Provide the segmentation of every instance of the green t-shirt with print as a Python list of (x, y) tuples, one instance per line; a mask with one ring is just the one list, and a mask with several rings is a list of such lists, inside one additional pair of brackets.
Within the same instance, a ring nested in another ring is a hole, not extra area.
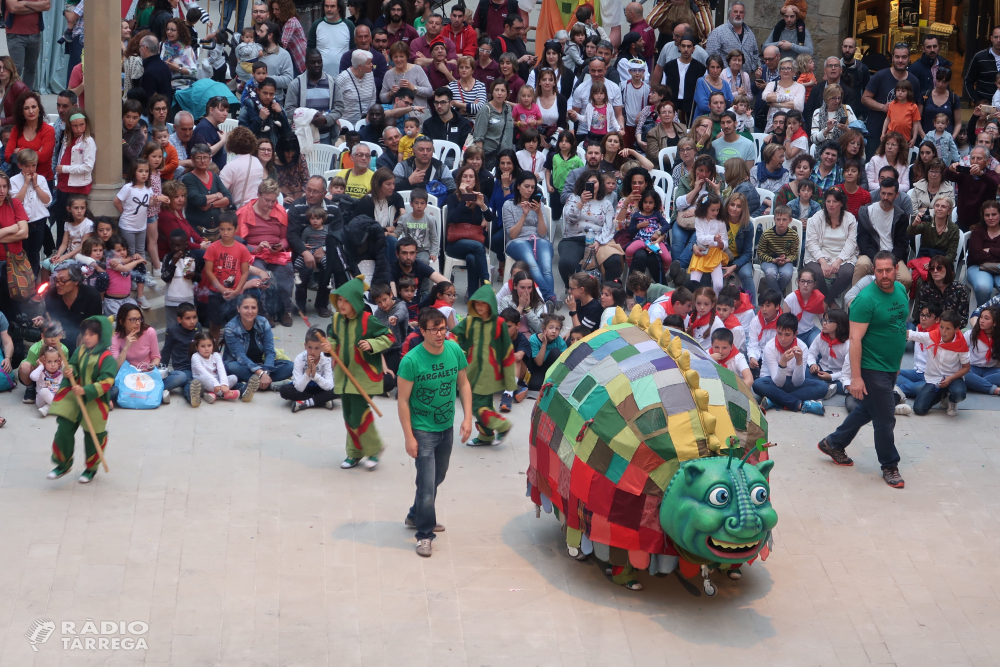
[[(45, 345), (44, 339), (33, 344), (29, 349), (25, 361), (34, 367), (38, 364), (38, 360), (42, 350)], [(69, 353), (68, 349), (64, 344), (60, 344), (63, 352), (67, 359), (69, 358)]]
[(445, 340), (442, 352), (437, 355), (432, 354), (424, 348), (422, 343), (410, 350), (402, 359), (399, 366), (398, 377), (413, 383), (409, 401), (411, 417), (411, 429), (433, 433), (445, 431), (454, 425), (458, 372), (467, 367), (467, 360), (460, 346), (452, 340)]
[(861, 369), (895, 373), (899, 372), (907, 341), (906, 323), (908, 307), (906, 288), (899, 282), (894, 282), (894, 290), (889, 293), (883, 292), (874, 281), (863, 289), (850, 305), (849, 318), (851, 322), (865, 323), (869, 325), (862, 341)]

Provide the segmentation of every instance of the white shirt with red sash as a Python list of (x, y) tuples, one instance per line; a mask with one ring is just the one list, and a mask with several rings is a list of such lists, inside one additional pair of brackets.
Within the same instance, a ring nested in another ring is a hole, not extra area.
[(795, 343), (802, 351), (803, 357), (803, 363), (799, 364), (793, 356), (782, 369), (779, 364), (780, 359), (786, 350), (781, 348), (776, 338), (770, 341), (763, 349), (763, 360), (760, 371), (760, 378), (770, 377), (776, 386), (780, 387), (784, 386), (786, 381), (790, 380), (792, 387), (800, 387), (806, 379), (806, 356), (809, 350), (800, 339), (796, 338)]
[(808, 351), (806, 366), (817, 364), (821, 370), (831, 374), (831, 383), (842, 379), (843, 368), (849, 353), (850, 340), (841, 341), (826, 334), (815, 338)]
[(765, 321), (762, 313), (757, 313), (750, 323), (747, 330), (747, 357), (760, 360), (763, 356), (763, 350), (767, 344), (774, 340), (776, 333), (776, 325), (778, 314), (776, 314), (774, 319), (770, 321)]
[(957, 333), (951, 342), (946, 343), (942, 340), (940, 330), (928, 332), (908, 331), (908, 340), (923, 343), (926, 347), (926, 367), (924, 373), (924, 379), (926, 383), (936, 385), (948, 377), (956, 373), (966, 364), (970, 364), (970, 350), (969, 345), (965, 338)]
[(817, 289), (812, 292), (808, 300), (804, 300), (799, 290), (795, 290), (784, 299), (784, 303), (788, 308), (790, 313), (795, 314), (799, 320), (797, 333), (801, 335), (808, 332), (812, 329), (821, 327), (821, 320), (824, 310), (822, 293)]
[(975, 346), (971, 338), (972, 333), (970, 329), (964, 336), (969, 347), (970, 353), (971, 365), (984, 368), (992, 368), (998, 366), (997, 352), (992, 349), (992, 337), (982, 332), (981, 331)]

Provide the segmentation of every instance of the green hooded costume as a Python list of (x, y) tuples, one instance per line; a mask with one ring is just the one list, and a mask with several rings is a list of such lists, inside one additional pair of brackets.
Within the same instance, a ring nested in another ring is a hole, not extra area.
[[(468, 364), (466, 371), (473, 392), (473, 408), (477, 418), (478, 439), (484, 443), (493, 441), (494, 431), (506, 432), (512, 424), (494, 410), (493, 394), (500, 391), (513, 391), (517, 385), (514, 349), (503, 319), (498, 316), (496, 296), (489, 284), (480, 287), (468, 302), (468, 316), (456, 325), (452, 332), (459, 344), (466, 353)], [(486, 303), (490, 309), (490, 319), (483, 319), (478, 313), (475, 306), (476, 302)]]
[[(361, 277), (349, 281), (330, 294), (330, 298), (334, 313), (328, 329), (328, 336), (334, 351), (369, 395), (379, 395), (383, 393), (383, 374), (381, 354), (395, 342), (390, 330), (365, 309), (363, 296), (366, 286)], [(348, 434), (346, 449), (348, 458), (359, 458), (365, 456), (377, 456), (383, 447), (380, 437), (374, 426), (370, 406), (338, 364), (334, 366), (334, 389), (341, 397)], [(349, 319), (340, 314), (336, 306), (338, 296), (346, 299), (356, 311), (356, 318)], [(371, 351), (362, 351), (357, 346), (361, 340), (367, 340), (371, 346)]]
[[(117, 361), (110, 351), (113, 327), (108, 317), (94, 316), (83, 321), (96, 321), (102, 329), (99, 344), (89, 350), (80, 344), (68, 362), (77, 381), (85, 389), (84, 404), (103, 449), (107, 446), (106, 428), (109, 411), (109, 402), (107, 395), (114, 383), (117, 372)], [(57, 416), (57, 429), (52, 448), (52, 459), (59, 469), (66, 470), (72, 466), (76, 431), (83, 419), (78, 403), (72, 390), (69, 378), (64, 377), (48, 413)], [(90, 433), (86, 430), (84, 437), (87, 458), (86, 469), (96, 471), (99, 461)]]

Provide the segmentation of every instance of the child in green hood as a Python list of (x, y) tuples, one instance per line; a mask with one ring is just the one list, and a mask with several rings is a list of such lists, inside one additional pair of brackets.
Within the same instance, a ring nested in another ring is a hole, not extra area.
[[(383, 373), (381, 353), (390, 347), (395, 340), (389, 329), (365, 308), (363, 294), (367, 288), (361, 276), (349, 281), (330, 294), (330, 299), (335, 311), (328, 332), (330, 348), (324, 352), (333, 351), (349, 369), (354, 377), (370, 396), (383, 394)], [(355, 467), (366, 456), (365, 467), (372, 471), (378, 464), (383, 445), (375, 426), (370, 406), (338, 364), (334, 370), (334, 389), (341, 398), (348, 435), (346, 446), (347, 456), (340, 467), (347, 469)]]
[[(67, 369), (77, 380), (77, 387), (72, 387), (66, 372), (48, 413), (57, 416), (57, 428), (52, 448), (52, 460), (57, 466), (47, 475), (50, 480), (59, 479), (72, 469), (76, 432), (84, 418), (74, 393), (83, 399), (85, 408), (93, 425), (102, 448), (107, 449), (107, 419), (109, 411), (108, 392), (114, 384), (117, 371), (117, 362), (109, 350), (112, 337), (112, 324), (107, 317), (95, 316), (86, 319), (81, 323), (79, 345), (70, 359)], [(79, 483), (90, 483), (97, 472), (100, 461), (90, 433), (87, 429), (84, 434), (86, 457), (86, 468), (79, 479)]]
[[(468, 362), (466, 373), (472, 388), (473, 410), (476, 414), (478, 435), (465, 443), (469, 446), (486, 446), (500, 443), (513, 425), (494, 410), (493, 394), (502, 391), (513, 391), (516, 387), (516, 369), (513, 345), (503, 319), (497, 315), (497, 300), (491, 286), (487, 284), (480, 287), (468, 302), (468, 316), (451, 331), (459, 344), (466, 353)], [(494, 444), (494, 430), (500, 435)]]

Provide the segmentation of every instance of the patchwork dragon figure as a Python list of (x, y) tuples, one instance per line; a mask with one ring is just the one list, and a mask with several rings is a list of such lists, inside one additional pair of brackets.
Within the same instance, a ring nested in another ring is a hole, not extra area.
[(750, 391), (737, 375), (716, 363), (692, 337), (649, 320), (648, 313), (636, 306), (628, 317), (619, 307), (611, 325), (598, 330), (571, 346), (549, 370), (532, 416), (527, 492), (536, 506), (536, 515), (554, 510), (565, 531), (569, 555), (585, 561), (590, 554), (607, 563), (613, 581), (635, 591), (643, 588), (634, 575), (637, 568), (662, 576), (677, 570), (684, 577), (702, 576), (706, 595), (716, 594), (709, 574), (717, 569), (738, 580), (741, 565), (769, 555), (777, 516), (771, 505), (768, 476), (773, 466), (766, 449), (767, 424)]

